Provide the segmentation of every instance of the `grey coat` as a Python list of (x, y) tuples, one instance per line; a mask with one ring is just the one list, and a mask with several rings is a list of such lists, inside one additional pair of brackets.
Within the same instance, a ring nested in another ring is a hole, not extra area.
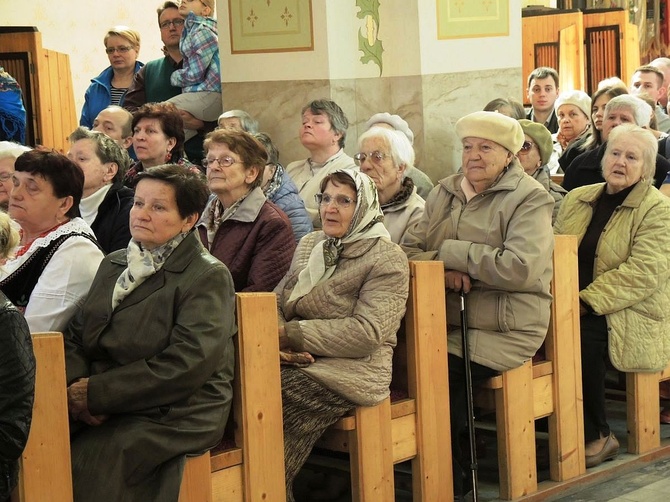
[(234, 291), (231, 277), (226, 267), (204, 249), (193, 232), (171, 254), (162, 268), (133, 291), (112, 311), (111, 300), (114, 284), (127, 265), (125, 249), (107, 256), (101, 264), (81, 313), (71, 323), (66, 333), (66, 360), (68, 385), (79, 378), (88, 377), (88, 407), (92, 415), (109, 415), (109, 419), (97, 428), (74, 422), (71, 444), (75, 501), (177, 501), (185, 454), (199, 453), (217, 444), (222, 435), (231, 405), (234, 356), (232, 337), (234, 330)]

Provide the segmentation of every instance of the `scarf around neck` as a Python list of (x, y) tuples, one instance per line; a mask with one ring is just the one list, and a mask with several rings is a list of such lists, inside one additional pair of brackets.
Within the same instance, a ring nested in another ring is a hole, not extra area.
[(353, 169), (343, 169), (338, 171), (346, 174), (354, 180), (356, 186), (357, 198), (356, 207), (348, 229), (343, 237), (329, 237), (317, 243), (312, 250), (308, 259), (307, 265), (300, 273), (288, 301), (292, 302), (308, 294), (317, 284), (330, 278), (334, 272), (345, 244), (349, 244), (368, 239), (385, 238), (390, 240), (390, 235), (383, 223), (383, 216), (374, 182), (365, 174)]
[(130, 241), (126, 251), (127, 261), (127, 267), (118, 278), (113, 290), (112, 301), (112, 310), (114, 310), (129, 294), (162, 268), (168, 258), (189, 233), (179, 233), (174, 237), (162, 245), (150, 250), (142, 247), (140, 243), (133, 239)]

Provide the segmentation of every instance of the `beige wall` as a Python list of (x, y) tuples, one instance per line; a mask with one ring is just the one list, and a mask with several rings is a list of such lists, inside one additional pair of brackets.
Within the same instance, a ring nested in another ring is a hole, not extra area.
[(58, 2), (50, 0), (31, 0), (21, 3), (11, 0), (0, 0), (0, 25), (9, 26), (36, 26), (42, 34), (43, 44), (45, 48), (69, 54), (72, 72), (75, 104), (78, 118), (83, 104), (84, 94), (92, 78), (96, 76), (110, 64), (104, 50), (103, 38), (108, 29), (115, 25), (126, 25), (138, 31), (141, 37), (141, 45), (139, 60), (146, 61), (160, 57), (162, 44), (157, 23), (156, 9), (162, 0), (117, 0), (113, 1), (93, 0), (69, 0)]

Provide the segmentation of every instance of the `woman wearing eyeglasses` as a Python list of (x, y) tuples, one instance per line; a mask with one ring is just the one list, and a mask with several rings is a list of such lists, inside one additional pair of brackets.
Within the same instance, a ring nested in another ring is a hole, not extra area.
[(525, 119), (519, 119), (519, 123), (523, 130), (525, 138), (524, 142), (521, 148), (517, 153), (517, 157), (526, 174), (533, 177), (547, 190), (554, 200), (554, 208), (552, 216), (552, 224), (555, 220), (562, 201), (567, 192), (564, 188), (552, 181), (547, 164), (549, 162), (553, 149), (551, 133), (544, 125), (536, 122)]
[(290, 269), (275, 290), (278, 296), (280, 357), (286, 366), (281, 371), (287, 501), (293, 502), (293, 481), (317, 440), (329, 426), (356, 406), (373, 406), (389, 396), (393, 348), (396, 344), (396, 334), (405, 311), (409, 277), (407, 258), (399, 247), (391, 242), (389, 234), (382, 222), (383, 217), (374, 183), (368, 176), (352, 169), (345, 169), (329, 174), (322, 181), (316, 198), (323, 230), (308, 234), (299, 243)]
[(205, 158), (202, 163), (206, 168), (209, 189), (215, 195), (210, 200), (198, 225), (201, 241), (210, 252), (227, 266), (233, 277), (236, 292), (272, 291), (289, 268), (296, 244), (291, 225), (286, 215), (275, 205), (267, 200), (261, 186), (265, 166), (268, 160), (267, 154), (262, 144), (248, 133), (241, 131), (215, 130), (207, 136), (204, 143)]
[(399, 131), (382, 127), (374, 126), (359, 137), (358, 143), (359, 151), (353, 158), (361, 171), (368, 175), (375, 183), (379, 196), (379, 200), (384, 216), (384, 224), (389, 232), (394, 243), (399, 243), (406, 230), (420, 219), (426, 202), (418, 194), (412, 179), (406, 176), (408, 167), (413, 165), (414, 159), (414, 150), (406, 135)]
[(462, 172), (441, 180), (428, 198), (423, 216), (404, 236), (401, 245), (411, 260), (439, 260), (444, 263), (447, 298), (450, 402), (455, 495), (462, 496), (469, 490), (463, 486), (468, 460), (461, 452), (459, 439), (465, 428), (467, 414), (464, 369), (460, 328), (460, 296), (451, 292), (467, 292), (470, 357), (473, 383), (477, 383), (502, 371), (519, 367), (533, 356), (544, 340), (549, 322), (551, 296), (549, 290), (552, 273), (553, 236), (551, 218), (554, 200), (542, 186), (525, 174), (516, 157), (524, 142), (524, 133), (518, 121), (499, 113), (480, 111), (461, 118), (455, 125), (463, 146)]
[(85, 99), (79, 124), (91, 128), (98, 113), (110, 105), (122, 105), (125, 94), (132, 83), (134, 76), (144, 64), (137, 60), (140, 48), (140, 36), (138, 32), (125, 26), (116, 26), (108, 31), (104, 38), (105, 50), (111, 65), (92, 80), (85, 94)]

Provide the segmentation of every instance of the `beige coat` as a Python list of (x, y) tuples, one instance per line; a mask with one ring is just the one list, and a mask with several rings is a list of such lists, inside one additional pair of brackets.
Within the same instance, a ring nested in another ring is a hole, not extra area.
[[(622, 371), (656, 371), (667, 366), (670, 356), (670, 201), (654, 187), (639, 183), (614, 213), (601, 236), (596, 251), (593, 282), (580, 292), (580, 298), (590, 306), (596, 314), (606, 316), (608, 326), (610, 359), (615, 367)], [(592, 218), (594, 202), (602, 195), (605, 183), (580, 187), (570, 192), (564, 200), (555, 225), (555, 234), (576, 234), (581, 241)]]
[(549, 193), (554, 198), (554, 206), (552, 214), (552, 223), (554, 223), (558, 214), (563, 199), (568, 192), (568, 191), (556, 183), (552, 181), (548, 169), (544, 166), (542, 166), (531, 176), (538, 181)]
[(306, 351), (315, 356), (316, 362), (301, 371), (332, 391), (359, 405), (367, 406), (377, 404), (389, 395), (393, 348), (396, 344), (396, 334), (405, 311), (408, 293), (409, 273), (407, 258), (398, 246), (383, 238), (362, 240), (345, 246), (333, 276), (319, 283), (306, 295), (293, 302), (287, 302), (300, 274), (306, 266), (312, 248), (326, 236), (322, 231), (311, 233), (302, 238), (297, 248), (290, 270), (274, 291), (278, 294), (278, 310), (280, 321), (285, 323), (286, 333), (294, 350)]
[[(477, 195), (467, 203), (461, 187), (462, 173), (442, 179), (428, 197), (422, 219), (406, 233), (401, 245), (411, 260), (442, 260), (446, 269), (466, 272), (473, 280), (473, 288), (467, 296), (470, 349), (472, 361), (500, 371), (517, 367), (534, 355), (546, 336), (550, 314), (553, 238), (551, 224), (553, 199), (540, 184), (525, 173), (516, 161), (494, 186)], [(449, 352), (462, 357), (460, 330), (460, 296), (451, 292), (447, 295), (448, 339)]]
[(425, 200), (418, 195), (416, 186), (414, 186), (412, 193), (406, 200), (394, 205), (382, 208), (384, 216), (384, 225), (390, 233), (392, 242), (399, 244), (403, 236), (407, 229), (420, 220), (425, 204)]

